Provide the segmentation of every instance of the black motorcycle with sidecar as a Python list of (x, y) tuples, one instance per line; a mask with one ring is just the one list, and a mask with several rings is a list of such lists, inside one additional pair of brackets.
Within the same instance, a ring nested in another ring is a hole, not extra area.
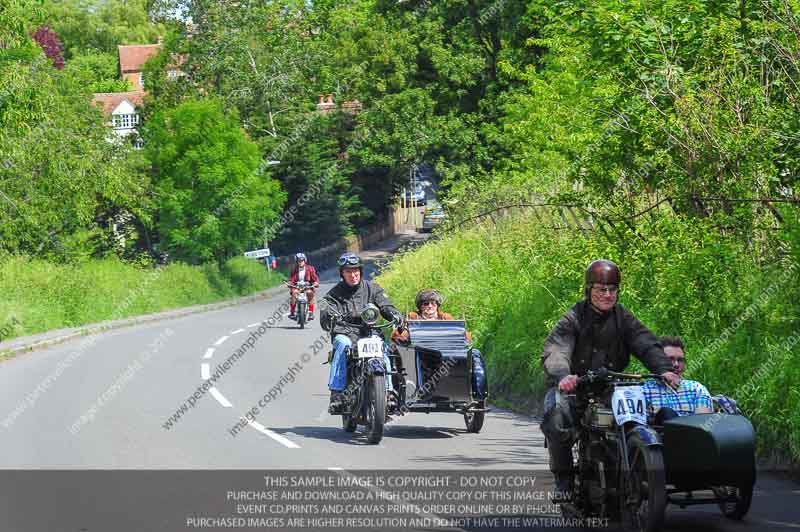
[(562, 513), (568, 517), (595, 517), (624, 522), (634, 530), (654, 532), (661, 528), (667, 503), (684, 507), (697, 504), (718, 504), (727, 517), (740, 520), (749, 510), (755, 478), (755, 435), (751, 424), (739, 411), (718, 407), (715, 413), (683, 416), (655, 425), (653, 413), (648, 411), (642, 387), (645, 380), (661, 376), (619, 373), (600, 369), (579, 377), (575, 398), (578, 417), (577, 437), (573, 449), (574, 484), (572, 500), (561, 504)]

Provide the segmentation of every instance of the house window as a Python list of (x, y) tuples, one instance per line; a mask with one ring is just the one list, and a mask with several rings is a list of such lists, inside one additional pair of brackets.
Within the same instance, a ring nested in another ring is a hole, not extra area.
[(113, 116), (113, 127), (116, 129), (130, 129), (139, 123), (139, 118), (138, 114), (119, 114)]
[(172, 79), (172, 80), (176, 79), (179, 75), (179, 74), (178, 70), (174, 69), (170, 69), (167, 73), (168, 79)]
[(144, 75), (143, 73), (144, 72), (140, 73), (139, 83), (141, 87), (144, 87)]

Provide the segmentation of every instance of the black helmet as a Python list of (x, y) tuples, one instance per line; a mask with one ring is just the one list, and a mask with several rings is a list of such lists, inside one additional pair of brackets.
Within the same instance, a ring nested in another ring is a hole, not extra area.
[(354, 268), (356, 267), (363, 272), (363, 262), (359, 256), (351, 252), (347, 252), (342, 254), (337, 261), (339, 268), (340, 276), (343, 268)]
[(437, 304), (437, 306), (441, 306), (443, 302), (443, 298), (437, 290), (433, 289), (425, 289), (418, 292), (416, 296), (415, 302), (417, 309), (421, 311), (422, 304), (427, 301), (435, 301)]
[(590, 291), (593, 284), (603, 284), (619, 286), (621, 283), (621, 273), (617, 265), (612, 261), (604, 259), (598, 259), (590, 263), (585, 272), (585, 297), (590, 298)]
[(298, 262), (302, 260), (305, 261), (307, 261), (306, 255), (304, 253), (300, 252), (297, 252), (295, 256), (295, 262)]

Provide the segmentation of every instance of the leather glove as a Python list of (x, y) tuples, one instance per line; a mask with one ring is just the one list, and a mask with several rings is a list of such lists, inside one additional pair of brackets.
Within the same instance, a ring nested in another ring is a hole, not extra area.
[(392, 313), (391, 318), (392, 316), (392, 322), (395, 329), (401, 329), (404, 327), (404, 323), (405, 321), (403, 315), (399, 313)]

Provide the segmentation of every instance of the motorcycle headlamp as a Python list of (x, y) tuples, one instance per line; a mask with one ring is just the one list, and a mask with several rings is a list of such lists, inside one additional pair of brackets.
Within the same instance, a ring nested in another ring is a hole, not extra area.
[(380, 313), (378, 308), (374, 305), (370, 305), (362, 310), (360, 315), (362, 320), (369, 325), (373, 325), (377, 323), (380, 318)]

